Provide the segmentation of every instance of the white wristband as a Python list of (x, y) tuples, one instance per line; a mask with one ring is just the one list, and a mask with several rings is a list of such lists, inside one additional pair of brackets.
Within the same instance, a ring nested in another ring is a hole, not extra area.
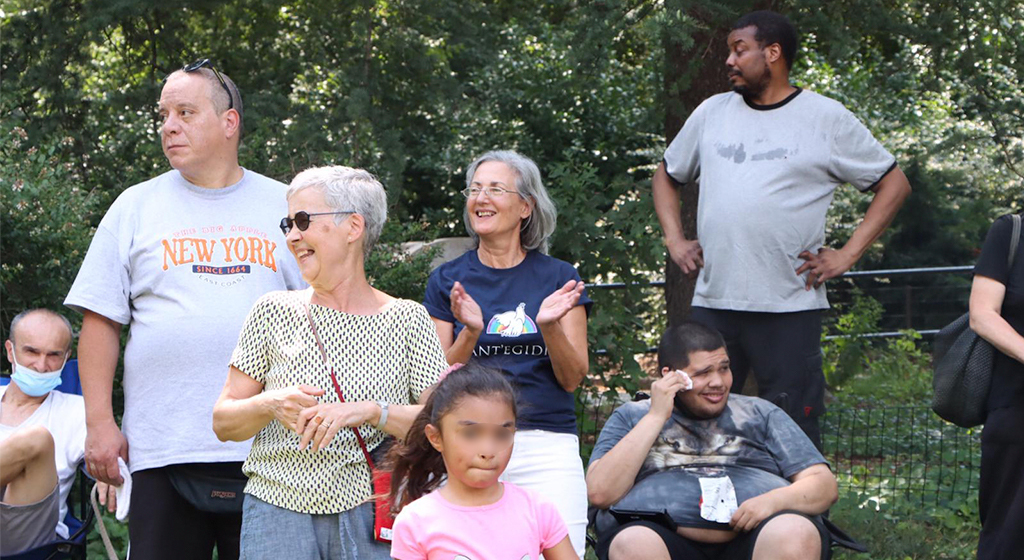
[(376, 401), (376, 404), (381, 408), (381, 412), (379, 420), (375, 427), (379, 430), (383, 431), (385, 426), (387, 422), (389, 411), (389, 403), (384, 401)]

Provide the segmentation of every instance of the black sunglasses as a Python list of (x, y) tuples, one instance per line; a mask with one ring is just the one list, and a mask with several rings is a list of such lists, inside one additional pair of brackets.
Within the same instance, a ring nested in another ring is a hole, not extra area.
[(308, 213), (304, 211), (300, 211), (295, 214), (294, 218), (284, 217), (280, 223), (280, 228), (286, 237), (294, 225), (300, 231), (306, 231), (310, 224), (310, 218), (314, 216), (327, 215), (350, 214), (357, 213), (353, 211), (325, 212), (317, 213)]
[(182, 70), (187, 73), (191, 73), (205, 67), (210, 69), (214, 73), (223, 89), (228, 93), (229, 99), (229, 110), (233, 108), (233, 96), (230, 89), (225, 80), (209, 58), (205, 58), (196, 61), (183, 67)]

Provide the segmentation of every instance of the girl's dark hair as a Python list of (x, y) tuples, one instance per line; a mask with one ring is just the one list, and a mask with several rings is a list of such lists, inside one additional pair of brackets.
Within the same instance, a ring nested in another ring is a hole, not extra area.
[(442, 455), (432, 446), (425, 433), (425, 428), (429, 423), (440, 429), (440, 420), (466, 397), (484, 397), (501, 399), (509, 405), (516, 417), (516, 395), (511, 385), (500, 371), (470, 361), (467, 365), (450, 372), (446, 377), (436, 384), (408, 432), (405, 441), (391, 449), (388, 455), (387, 463), (392, 473), (390, 498), (395, 512), (417, 499), (438, 488), (444, 480), (446, 471)]

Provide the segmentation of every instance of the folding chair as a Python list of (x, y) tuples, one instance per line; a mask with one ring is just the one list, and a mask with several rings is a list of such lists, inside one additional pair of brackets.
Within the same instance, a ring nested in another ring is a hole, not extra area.
[[(68, 497), (68, 513), (63, 520), (69, 531), (69, 538), (56, 540), (41, 546), (13, 555), (2, 556), (3, 560), (18, 560), (85, 559), (87, 537), (94, 521), (94, 515), (89, 500), (89, 492), (94, 482), (85, 470), (83, 465), (79, 465), (76, 482)], [(82, 395), (77, 360), (68, 360), (61, 373), (62, 383), (55, 389), (64, 393)], [(0, 380), (0, 385), (8, 385), (11, 380), (9, 376), (2, 376)]]

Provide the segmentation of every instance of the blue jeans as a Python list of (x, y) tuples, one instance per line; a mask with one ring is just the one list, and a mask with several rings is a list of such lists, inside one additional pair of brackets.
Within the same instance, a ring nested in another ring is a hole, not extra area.
[(377, 542), (373, 539), (374, 512), (372, 503), (365, 503), (342, 513), (321, 515), (300, 513), (278, 507), (247, 494), (244, 498), (240, 550), (240, 560), (257, 560), (286, 558), (300, 560), (341, 559), (364, 560), (390, 560), (390, 545)]

